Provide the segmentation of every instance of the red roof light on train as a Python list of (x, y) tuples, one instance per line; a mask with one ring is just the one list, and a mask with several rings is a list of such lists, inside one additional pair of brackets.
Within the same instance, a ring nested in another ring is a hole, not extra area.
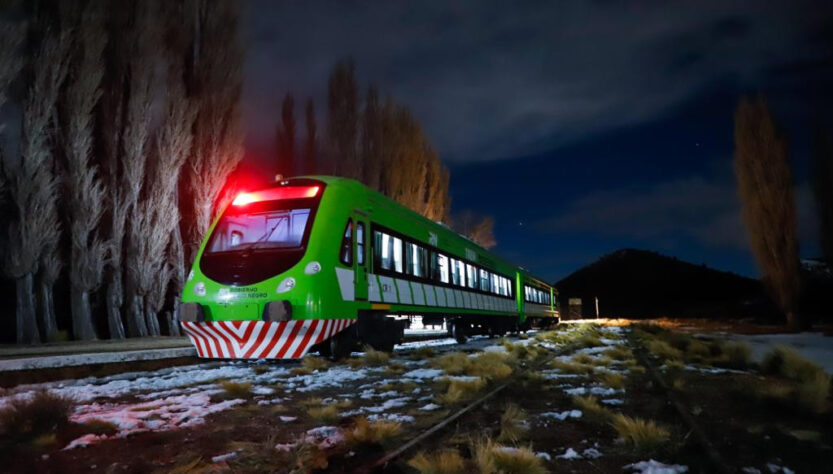
[(288, 186), (286, 187), (274, 188), (251, 192), (242, 192), (236, 196), (232, 204), (235, 206), (244, 206), (254, 202), (288, 199), (294, 199), (311, 198), (316, 196), (320, 190), (320, 186)]

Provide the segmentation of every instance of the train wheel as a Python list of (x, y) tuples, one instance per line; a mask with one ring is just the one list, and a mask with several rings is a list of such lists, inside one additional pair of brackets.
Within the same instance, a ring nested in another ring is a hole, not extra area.
[(452, 337), (454, 337), (458, 344), (463, 344), (467, 341), (466, 332), (466, 325), (458, 321), (451, 322), (450, 332)]
[(353, 350), (356, 344), (356, 339), (353, 334), (352, 330), (348, 329), (337, 334), (330, 338), (329, 343), (329, 356), (333, 361), (343, 359), (349, 356)]

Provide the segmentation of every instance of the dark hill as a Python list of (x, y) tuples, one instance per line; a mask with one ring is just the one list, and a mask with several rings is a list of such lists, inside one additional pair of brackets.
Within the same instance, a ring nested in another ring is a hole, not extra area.
[(697, 317), (724, 318), (771, 315), (773, 309), (759, 281), (743, 277), (739, 275), (685, 262), (650, 251), (625, 249), (610, 254), (568, 276), (556, 284), (562, 305), (562, 313), (566, 318), (570, 313), (567, 308), (569, 299), (582, 298), (583, 305), (582, 316), (591, 316), (595, 314), (594, 298), (598, 296), (600, 316), (607, 317), (647, 318), (654, 317)]

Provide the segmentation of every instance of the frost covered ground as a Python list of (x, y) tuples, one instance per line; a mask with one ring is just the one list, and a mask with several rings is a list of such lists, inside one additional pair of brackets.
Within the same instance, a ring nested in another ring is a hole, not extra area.
[[(0, 411), (16, 401), (33, 397), (44, 390), (76, 402), (69, 420), (77, 427), (102, 425), (112, 429), (60, 435), (28, 460), (19, 455), (20, 470), (62, 472), (67, 465), (70, 471), (168, 471), (190, 466), (202, 469), (258, 472), (277, 462), (297, 462), (304, 455), (305, 469), (325, 468), (330, 472), (348, 472), (422, 432), (501, 383), (505, 390), (418, 448), (428, 454), (474, 443), (487, 436), (494, 457), (531, 455), (549, 471), (667, 473), (699, 472), (708, 466), (673, 411), (665, 395), (658, 391), (636, 356), (632, 329), (589, 325), (562, 325), (555, 331), (532, 333), (503, 340), (475, 337), (462, 346), (447, 338), (401, 344), (388, 359), (376, 354), (355, 354), (352, 359), (334, 364), (324, 362), (244, 361), (210, 362), (155, 370), (28, 385), (0, 390)], [(686, 387), (751, 376), (749, 371), (715, 367), (696, 360), (667, 361), (654, 357), (662, 374), (680, 373)], [(668, 432), (660, 450), (642, 451), (614, 427), (618, 416), (655, 423)], [(744, 472), (790, 472), (790, 462), (766, 451), (737, 461)], [(363, 448), (357, 437), (374, 437), (366, 422), (392, 431), (371, 441), (372, 449)], [(708, 421), (710, 407), (705, 399), (692, 406)], [(416, 451), (399, 460), (395, 472), (409, 472), (408, 461)]]
[(760, 361), (766, 352), (770, 351), (773, 347), (781, 345), (793, 348), (803, 356), (815, 362), (821, 366), (829, 373), (833, 373), (833, 338), (819, 333), (805, 333), (794, 334), (774, 334), (752, 335), (729, 335), (731, 339), (748, 343), (753, 349), (755, 358)]

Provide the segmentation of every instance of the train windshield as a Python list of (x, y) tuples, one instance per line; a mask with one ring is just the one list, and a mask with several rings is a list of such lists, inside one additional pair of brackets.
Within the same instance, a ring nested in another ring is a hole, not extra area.
[(284, 186), (239, 194), (232, 204), (228, 206), (214, 228), (199, 261), (199, 267), (206, 276), (222, 284), (235, 285), (247, 285), (256, 283), (284, 272), (299, 262), (305, 254), (325, 184), (316, 180), (300, 179)]
[(264, 212), (247, 212), (224, 215), (215, 228), (211, 241), (207, 249), (209, 253), (253, 249), (283, 249), (300, 247), (308, 224), (309, 226), (311, 209), (307, 208), (289, 209), (268, 210)]

